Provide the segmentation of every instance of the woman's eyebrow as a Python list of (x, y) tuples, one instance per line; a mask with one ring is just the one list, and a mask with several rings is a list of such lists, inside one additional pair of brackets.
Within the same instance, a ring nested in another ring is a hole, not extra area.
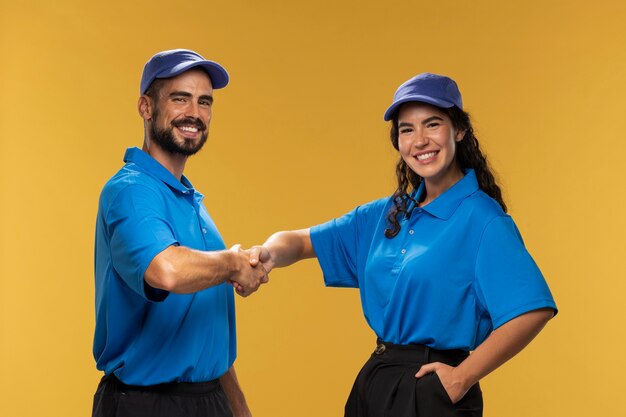
[(443, 118), (442, 118), (438, 116), (432, 116), (422, 121), (421, 124), (424, 125), (429, 123), (435, 120), (443, 121)]

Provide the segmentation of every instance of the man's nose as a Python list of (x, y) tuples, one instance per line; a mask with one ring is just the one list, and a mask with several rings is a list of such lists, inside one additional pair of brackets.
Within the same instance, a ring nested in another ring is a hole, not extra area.
[(191, 117), (198, 118), (200, 113), (199, 110), (199, 106), (198, 102), (190, 101), (185, 110), (185, 116), (187, 117)]

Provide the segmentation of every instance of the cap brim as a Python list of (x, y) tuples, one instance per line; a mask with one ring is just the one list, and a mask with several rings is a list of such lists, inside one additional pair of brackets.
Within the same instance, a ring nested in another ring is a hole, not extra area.
[(218, 64), (212, 61), (203, 60), (205, 61), (201, 61), (185, 62), (173, 67), (166, 71), (157, 74), (155, 78), (170, 78), (178, 75), (192, 68), (200, 67), (206, 71), (211, 79), (213, 89), (219, 89), (225, 87), (229, 81), (229, 76), (226, 70)]
[(452, 102), (436, 99), (428, 96), (418, 95), (413, 95), (411, 96), (406, 96), (399, 100), (394, 102), (387, 110), (384, 115), (384, 120), (388, 121), (392, 120), (394, 115), (400, 106), (405, 103), (410, 102), (422, 102), (443, 108), (450, 108), (456, 105)]

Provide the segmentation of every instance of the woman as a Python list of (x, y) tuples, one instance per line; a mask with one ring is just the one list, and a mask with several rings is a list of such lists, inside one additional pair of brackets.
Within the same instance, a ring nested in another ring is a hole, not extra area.
[(385, 121), (391, 120), (391, 142), (401, 155), (396, 168), (398, 187), (391, 197), (370, 202), (337, 219), (311, 228), (274, 234), (265, 243), (250, 250), (251, 264), (261, 262), (268, 272), (273, 268), (286, 266), (305, 258), (318, 257), (327, 286), (359, 287), (365, 318), (378, 337), (376, 349), (357, 377), (346, 405), (345, 416), (482, 416), (482, 396), (478, 381), (515, 355), (533, 339), (557, 310), (545, 280), (527, 251), (502, 199), (500, 190), (474, 135), (468, 114), (463, 111), (462, 99), (456, 83), (448, 77), (426, 73), (412, 78), (399, 87), (385, 115)]

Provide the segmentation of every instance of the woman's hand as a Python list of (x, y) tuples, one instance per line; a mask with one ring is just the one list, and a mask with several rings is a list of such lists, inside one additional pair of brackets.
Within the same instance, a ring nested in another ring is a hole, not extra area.
[(523, 314), (511, 320), (493, 331), (483, 343), (459, 365), (455, 367), (436, 362), (423, 365), (415, 376), (418, 378), (434, 371), (439, 377), (442, 384), (454, 404), (464, 397), (468, 390), (477, 382), (521, 351), (541, 330), (554, 314), (554, 310), (550, 308), (541, 308)]
[(270, 252), (266, 247), (256, 245), (247, 250), (250, 257), (250, 262), (251, 266), (255, 267), (260, 263), (265, 270), (268, 275), (274, 267), (275, 263), (271, 256)]
[[(249, 266), (242, 268), (242, 272), (238, 273), (237, 278), (231, 277), (228, 281), (239, 295), (246, 297), (257, 290), (261, 284), (267, 283), (269, 279), (268, 271), (265, 269), (263, 264), (259, 265), (257, 261), (253, 263), (250, 257), (250, 252), (241, 248), (241, 245), (236, 244), (229, 250), (238, 254), (241, 254)], [(249, 276), (253, 271), (254, 273), (253, 277), (258, 278), (244, 285), (242, 278)]]
[(415, 376), (417, 379), (431, 373), (436, 373), (449, 397), (453, 404), (455, 404), (463, 398), (471, 386), (473, 384), (469, 384), (464, 379), (459, 377), (457, 368), (438, 362), (433, 362), (422, 366)]

